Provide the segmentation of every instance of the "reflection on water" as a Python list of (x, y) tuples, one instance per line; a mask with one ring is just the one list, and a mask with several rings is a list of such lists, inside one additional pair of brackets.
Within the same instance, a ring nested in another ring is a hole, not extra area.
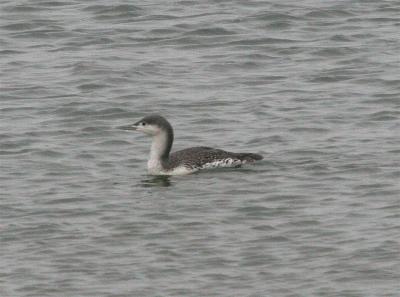
[(142, 187), (169, 187), (171, 184), (170, 177), (168, 176), (163, 175), (159, 175), (157, 176), (153, 176), (147, 179), (142, 180), (141, 183)]

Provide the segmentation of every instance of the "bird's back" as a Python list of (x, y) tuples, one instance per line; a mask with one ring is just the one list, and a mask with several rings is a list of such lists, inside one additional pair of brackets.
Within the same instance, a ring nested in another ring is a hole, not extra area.
[(207, 168), (224, 167), (236, 167), (246, 163), (250, 163), (262, 159), (261, 155), (249, 153), (235, 153), (209, 147), (194, 147), (174, 152), (170, 156), (170, 165), (174, 167), (184, 166), (191, 169), (196, 170)]

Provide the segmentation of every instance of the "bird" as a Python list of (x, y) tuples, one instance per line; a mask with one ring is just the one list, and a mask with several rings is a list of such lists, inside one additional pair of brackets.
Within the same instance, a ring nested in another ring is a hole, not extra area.
[(204, 146), (200, 146), (188, 148), (171, 153), (174, 138), (174, 134), (172, 126), (163, 116), (156, 114), (146, 116), (133, 124), (118, 127), (124, 130), (132, 130), (139, 131), (152, 137), (152, 141), (149, 159), (147, 163), (147, 167), (149, 175), (185, 175), (193, 173), (203, 169), (208, 169), (220, 167), (241, 167), (241, 165), (254, 162), (263, 159), (263, 156), (255, 153), (235, 153), (219, 149)]

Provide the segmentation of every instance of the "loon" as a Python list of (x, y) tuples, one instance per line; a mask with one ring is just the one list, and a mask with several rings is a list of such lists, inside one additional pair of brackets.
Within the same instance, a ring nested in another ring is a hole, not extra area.
[(170, 153), (172, 147), (174, 136), (173, 129), (170, 123), (163, 117), (159, 115), (149, 115), (135, 123), (127, 126), (121, 126), (120, 129), (127, 130), (134, 130), (142, 132), (153, 137), (149, 159), (147, 165), (149, 174), (154, 175), (183, 175), (193, 173), (199, 170), (203, 169), (221, 167), (239, 167), (243, 164), (250, 163), (263, 159), (262, 155), (251, 153), (235, 153), (209, 147), (202, 146), (189, 148)]

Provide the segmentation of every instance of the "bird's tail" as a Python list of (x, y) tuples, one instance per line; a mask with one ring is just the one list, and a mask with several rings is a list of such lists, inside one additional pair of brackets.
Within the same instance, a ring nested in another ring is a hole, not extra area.
[(264, 159), (263, 158), (263, 156), (258, 154), (252, 153), (238, 153), (237, 156), (240, 160), (248, 162), (253, 162)]

